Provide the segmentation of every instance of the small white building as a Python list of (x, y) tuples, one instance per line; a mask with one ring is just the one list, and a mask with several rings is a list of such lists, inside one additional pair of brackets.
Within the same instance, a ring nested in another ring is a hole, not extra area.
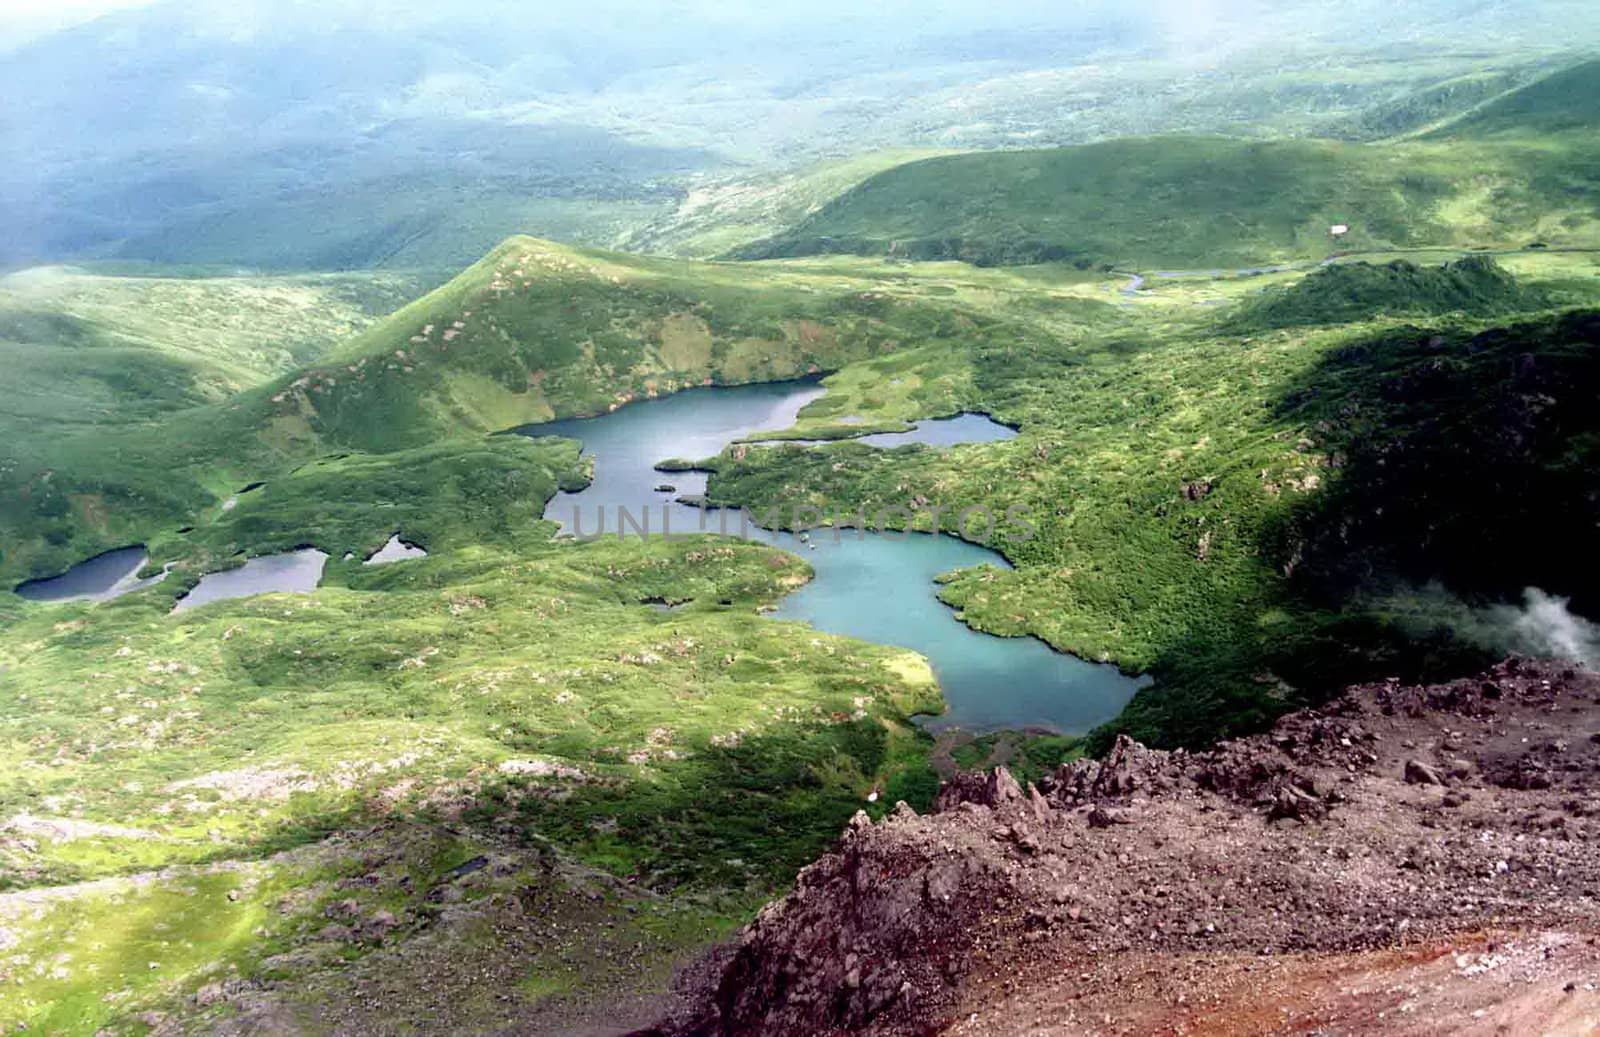
[(1331, 236), (1337, 238), (1348, 234), (1350, 227), (1346, 224), (1341, 223), (1332, 225), (1329, 232)]

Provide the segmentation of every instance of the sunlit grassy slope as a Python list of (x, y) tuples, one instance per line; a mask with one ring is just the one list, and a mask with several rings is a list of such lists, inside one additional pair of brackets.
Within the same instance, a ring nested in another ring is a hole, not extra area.
[[(844, 252), (914, 259), (957, 258), (989, 266), (1059, 260), (1137, 269), (1242, 267), (1323, 257), (1335, 251), (1428, 246), (1517, 246), (1535, 240), (1586, 246), (1600, 240), (1588, 173), (1596, 156), (1593, 140), (1573, 137), (1545, 146), (1468, 142), (1364, 145), (1311, 141), (1250, 142), (1218, 138), (1153, 138), (1046, 151), (954, 156), (912, 163), (873, 177), (786, 233), (737, 251), (746, 259)], [(1329, 234), (1335, 224), (1351, 228), (1338, 239)]]
[[(849, 252), (917, 259), (956, 258), (989, 265), (1059, 260), (1139, 269), (1240, 267), (1323, 257), (1336, 250), (1364, 251), (1433, 245), (1514, 247), (1536, 240), (1559, 246), (1600, 244), (1600, 199), (1592, 172), (1599, 154), (1592, 86), (1599, 64), (1588, 64), (1509, 93), (1437, 134), (1403, 143), (1364, 145), (1312, 140), (1249, 141), (1214, 137), (1167, 137), (1111, 141), (1079, 147), (947, 156), (910, 163), (873, 176), (784, 233), (735, 251), (747, 259)], [(1336, 239), (1329, 230), (1337, 224), (1351, 229)]]
[[(398, 454), (368, 474), (345, 458), (279, 492), (238, 522), (263, 537), (296, 537), (336, 547), (342, 534), (317, 517), (375, 531), (400, 520), (431, 545), (431, 557), (373, 569), (335, 557), (315, 595), (268, 595), (167, 615), (175, 588), (165, 584), (106, 605), (26, 606), (0, 628), (0, 861), (1, 1025), (30, 1033), (93, 1034), (112, 1024), (138, 1032), (146, 1008), (179, 1009), (201, 1033), (233, 1010), (219, 997), (191, 999), (207, 983), (270, 983), (291, 1002), (314, 991), (341, 1005), (368, 955), (404, 989), (397, 1006), (457, 961), (512, 970), (493, 1001), (496, 1012), (526, 1008), (574, 983), (590, 998), (614, 986), (665, 985), (676, 949), (706, 940), (770, 895), (831, 838), (873, 787), (922, 801), (929, 788), (905, 714), (938, 706), (930, 672), (911, 654), (823, 635), (759, 617), (756, 610), (808, 576), (802, 561), (762, 546), (695, 541), (558, 544), (536, 514), (577, 459), (571, 441), (506, 439), (469, 458), (453, 488), (434, 455)], [(512, 916), (532, 945), (482, 933)], [(467, 882), (454, 869), (486, 853), (494, 866)], [(384, 508), (383, 493), (427, 500), (397, 514)], [(644, 604), (656, 599), (687, 603), (668, 615)], [(417, 949), (387, 966), (381, 954), (403, 945)], [(549, 890), (550, 905), (533, 910), (535, 891)]]
[(694, 258), (710, 258), (785, 230), (868, 177), (898, 165), (942, 153), (935, 149), (899, 149), (872, 151), (846, 159), (827, 161), (786, 173), (691, 182), (682, 201), (670, 212), (661, 214), (626, 236), (622, 246), (631, 251)]
[(105, 276), (68, 268), (39, 268), (0, 278), (0, 362), (6, 371), (6, 391), (0, 398), (0, 433), (9, 441), (70, 430), (116, 427), (146, 421), (162, 413), (226, 399), (239, 392), (306, 363), (415, 296), (429, 283), (424, 275), (388, 273), (283, 276)]
[(1527, 70), (1479, 69), (1461, 75), (1449, 77), (1406, 92), (1398, 97), (1388, 98), (1311, 135), (1363, 141), (1383, 140), (1414, 132), (1423, 131), (1460, 116), (1464, 112), (1514, 89), (1533, 77)]

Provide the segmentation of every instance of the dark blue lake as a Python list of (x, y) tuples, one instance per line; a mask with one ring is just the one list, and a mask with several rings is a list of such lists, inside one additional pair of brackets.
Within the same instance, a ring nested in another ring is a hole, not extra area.
[(137, 575), (147, 562), (148, 556), (142, 547), (135, 546), (110, 551), (81, 562), (59, 576), (24, 582), (14, 592), (26, 599), (44, 602), (79, 600), (103, 601), (155, 584), (164, 578), (165, 573), (140, 580)]

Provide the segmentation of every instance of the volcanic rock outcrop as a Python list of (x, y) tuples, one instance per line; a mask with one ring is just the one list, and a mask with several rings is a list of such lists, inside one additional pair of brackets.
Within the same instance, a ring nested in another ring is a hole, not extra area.
[(680, 1012), (648, 1032), (659, 1035), (1177, 1032), (1596, 1033), (1600, 1019), (1600, 676), (1560, 664), (1511, 659), (1479, 677), (1427, 688), (1388, 683), (1359, 686), (1322, 708), (1288, 715), (1270, 732), (1197, 753), (1153, 751), (1125, 738), (1103, 759), (1069, 761), (1036, 785), (1021, 786), (1005, 771), (963, 775), (942, 787), (933, 813), (921, 817), (902, 803), (878, 823), (858, 813), (834, 850), (801, 872), (793, 892), (766, 907)]

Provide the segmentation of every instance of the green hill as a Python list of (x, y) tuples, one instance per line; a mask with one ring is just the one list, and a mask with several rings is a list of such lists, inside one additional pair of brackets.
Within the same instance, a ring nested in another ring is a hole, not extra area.
[(1506, 136), (1533, 136), (1587, 131), (1591, 133), (1600, 125), (1600, 60), (1595, 60), (1557, 73), (1488, 101), (1430, 134), (1436, 138), (1476, 138)]
[[(1571, 135), (1554, 142), (1417, 142), (1376, 146), (1305, 140), (1259, 142), (1220, 138), (1178, 137), (1121, 140), (1070, 148), (948, 156), (910, 163), (874, 176), (784, 233), (737, 251), (739, 258), (774, 258), (835, 253), (895, 256), (913, 260), (960, 259), (986, 266), (1060, 261), (1138, 269), (1242, 267), (1321, 258), (1334, 251), (1377, 251), (1428, 246), (1519, 246), (1536, 239), (1555, 245), (1591, 244), (1600, 239), (1600, 189), (1594, 175), (1595, 142), (1586, 135)], [(1341, 223), (1351, 229), (1336, 240), (1329, 231)]]
[(1521, 287), (1512, 276), (1488, 256), (1471, 256), (1442, 266), (1424, 267), (1401, 259), (1385, 264), (1358, 262), (1323, 266), (1290, 285), (1266, 289), (1246, 304), (1235, 321), (1241, 327), (1274, 328), (1343, 323), (1364, 320), (1379, 315), (1422, 316), (1458, 313), (1488, 317), (1549, 306), (1545, 293)]
[[(175, 529), (220, 521), (219, 505), (247, 483), (272, 479), (311, 459), (339, 451), (383, 455), (451, 440), (465, 451), (489, 432), (558, 417), (601, 413), (632, 400), (699, 384), (768, 381), (827, 371), (908, 345), (933, 343), (977, 334), (978, 325), (947, 304), (863, 290), (862, 280), (746, 266), (649, 259), (512, 238), (448, 283), (369, 328), (319, 360), (215, 405), (176, 410), (108, 434), (103, 423), (68, 436), (19, 433), (0, 449), (0, 495), (16, 503), (0, 512), (0, 575), (17, 579), (54, 572), (108, 547), (146, 541), (157, 556), (211, 558), (200, 546), (213, 542), (248, 551), (263, 546), (245, 538), (177, 535)], [(360, 469), (381, 482), (381, 465)]]
[(162, 414), (224, 399), (308, 362), (402, 304), (426, 286), (416, 274), (367, 273), (278, 276), (180, 276), (167, 272), (144, 276), (111, 276), (52, 266), (0, 277), (0, 361), (7, 373), (6, 391), (0, 399), (0, 435), (7, 441), (46, 433), (147, 422)]
[(1527, 81), (1531, 73), (1520, 70), (1484, 69), (1449, 78), (1384, 100), (1328, 126), (1316, 135), (1356, 141), (1376, 141), (1425, 130), (1457, 117), (1486, 101), (1496, 98)]
[(628, 234), (621, 245), (627, 250), (687, 258), (711, 258), (781, 232), (872, 175), (916, 159), (949, 152), (928, 149), (899, 148), (832, 160), (789, 172), (710, 182), (693, 186), (674, 210), (659, 216)]
[(303, 421), (319, 437), (370, 450), (412, 445), (461, 429), (492, 430), (565, 416), (601, 413), (628, 401), (704, 383), (732, 384), (799, 377), (896, 348), (902, 343), (946, 337), (959, 331), (946, 308), (900, 302), (885, 293), (863, 292), (858, 282), (740, 266), (645, 258), (559, 245), (531, 238), (512, 238), (450, 282), (348, 342), (320, 365), (280, 382), (268, 399), (273, 421)]

